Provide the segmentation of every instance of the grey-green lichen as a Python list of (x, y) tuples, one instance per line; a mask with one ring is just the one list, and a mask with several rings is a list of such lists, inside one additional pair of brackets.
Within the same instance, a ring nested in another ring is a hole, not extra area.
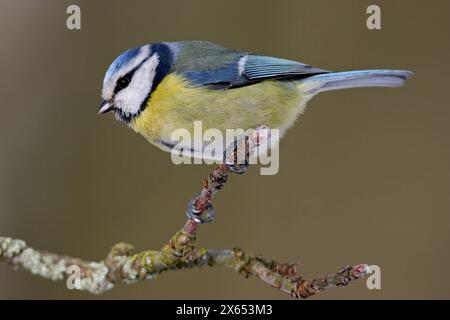
[(36, 274), (49, 279), (54, 280), (62, 280), (64, 277), (66, 269), (66, 262), (63, 258), (55, 262), (51, 256), (38, 252), (30, 248), (26, 248), (19, 257), (22, 267), (30, 271), (32, 274)]
[(109, 272), (108, 268), (104, 262), (96, 263), (98, 262), (91, 262), (88, 266), (90, 271), (89, 275), (80, 279), (80, 289), (93, 293), (98, 294), (104, 292), (113, 288), (114, 284), (108, 280), (107, 276)]
[(0, 257), (4, 257), (7, 259), (11, 259), (21, 253), (21, 252), (26, 246), (26, 242), (22, 240), (15, 239), (7, 237), (0, 237)]
[[(0, 259), (8, 261), (15, 266), (20, 266), (31, 273), (54, 281), (65, 279), (67, 268), (73, 263), (67, 257), (44, 253), (38, 251), (27, 247), (25, 241), (4, 237), (0, 237)], [(81, 276), (78, 289), (87, 291), (93, 293), (100, 293), (110, 289), (114, 286), (107, 278), (109, 270), (104, 262), (90, 262), (84, 268), (88, 274)]]
[(138, 280), (138, 272), (134, 266), (133, 265), (133, 260), (132, 258), (131, 260), (129, 256), (116, 256), (113, 258), (115, 263), (117, 263), (117, 265), (121, 265), (121, 273), (124, 279), (124, 282), (128, 284), (134, 282)]

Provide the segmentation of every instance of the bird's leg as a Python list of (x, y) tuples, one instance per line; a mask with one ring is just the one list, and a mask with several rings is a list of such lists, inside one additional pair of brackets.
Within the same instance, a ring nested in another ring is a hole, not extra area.
[(223, 186), (226, 182), (231, 171), (229, 169), (225, 164), (220, 164), (209, 174), (208, 178), (203, 181), (203, 186), (201, 192), (197, 195), (192, 198), (188, 205), (186, 213), (188, 218), (198, 223), (208, 223), (213, 221), (215, 217), (215, 210), (212, 204), (212, 198)]
[(223, 186), (227, 182), (228, 176), (232, 173), (242, 174), (246, 172), (248, 167), (250, 157), (257, 153), (257, 148), (261, 145), (267, 142), (270, 137), (270, 131), (264, 125), (252, 130), (233, 142), (224, 153), (224, 162), (214, 169), (204, 181), (202, 190), (199, 194), (192, 198), (188, 205), (186, 212), (188, 218), (198, 223), (209, 223), (215, 220), (215, 211), (211, 201), (213, 197)]
[(242, 174), (246, 172), (248, 168), (250, 158), (255, 155), (258, 151), (258, 147), (262, 145), (267, 143), (270, 137), (270, 129), (266, 126), (260, 126), (256, 128), (248, 131), (240, 138), (235, 138), (233, 143), (227, 148), (224, 154), (224, 161), (233, 173)]
[(246, 172), (248, 168), (250, 152), (249, 151), (249, 136), (247, 134), (240, 138), (235, 137), (233, 143), (230, 144), (224, 153), (224, 162), (228, 167), (231, 172), (238, 174), (242, 174)]

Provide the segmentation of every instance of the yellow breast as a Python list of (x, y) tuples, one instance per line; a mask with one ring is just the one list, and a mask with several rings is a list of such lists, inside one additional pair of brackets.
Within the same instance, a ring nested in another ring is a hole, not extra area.
[(223, 132), (227, 129), (245, 129), (254, 128), (263, 125), (284, 130), (291, 126), (303, 108), (302, 97), (295, 82), (285, 81), (265, 81), (252, 85), (226, 90), (214, 90), (192, 86), (183, 78), (175, 74), (171, 74), (166, 77), (152, 94), (145, 109), (132, 121), (131, 126), (135, 131), (141, 134), (151, 142), (161, 147), (159, 141), (164, 140), (168, 141), (173, 131), (179, 128), (184, 128), (192, 132), (194, 121), (202, 120), (203, 129), (216, 128)]

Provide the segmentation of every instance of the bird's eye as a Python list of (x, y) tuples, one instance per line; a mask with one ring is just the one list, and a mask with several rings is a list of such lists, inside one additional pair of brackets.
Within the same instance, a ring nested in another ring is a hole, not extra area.
[(117, 80), (116, 86), (114, 92), (116, 93), (121, 90), (127, 87), (129, 84), (131, 80), (129, 75), (125, 75)]
[(124, 78), (119, 79), (118, 84), (122, 87), (126, 87), (129, 83), (130, 82), (128, 78), (126, 77), (122, 77)]

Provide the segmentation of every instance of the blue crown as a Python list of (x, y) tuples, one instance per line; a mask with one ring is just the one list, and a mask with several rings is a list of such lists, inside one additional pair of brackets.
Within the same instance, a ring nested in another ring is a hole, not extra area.
[(119, 70), (129, 61), (138, 55), (140, 51), (140, 47), (136, 47), (138, 48), (133, 48), (126, 51), (114, 60), (108, 69), (106, 73), (106, 74), (105, 78), (109, 78)]

